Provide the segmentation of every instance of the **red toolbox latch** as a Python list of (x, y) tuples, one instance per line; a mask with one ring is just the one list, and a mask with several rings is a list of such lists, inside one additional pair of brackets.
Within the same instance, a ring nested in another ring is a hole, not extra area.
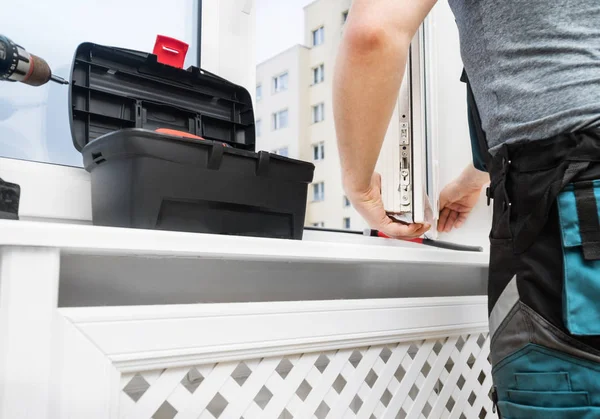
[(156, 41), (153, 52), (157, 56), (158, 62), (182, 69), (183, 68), (186, 55), (189, 48), (189, 45), (182, 41), (162, 35), (157, 35)]

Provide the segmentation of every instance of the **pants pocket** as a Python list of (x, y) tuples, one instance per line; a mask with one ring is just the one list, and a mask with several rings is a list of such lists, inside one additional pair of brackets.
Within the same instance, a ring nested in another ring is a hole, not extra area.
[(534, 407), (515, 403), (502, 401), (497, 404), (501, 411), (503, 419), (596, 419), (600, 417), (600, 407), (587, 406), (566, 408), (550, 407), (546, 408)]
[(550, 408), (569, 408), (587, 406), (589, 405), (589, 397), (587, 392), (580, 391), (578, 392), (564, 391), (560, 392), (554, 391), (532, 391), (510, 390), (508, 392), (508, 401), (519, 404), (533, 406), (542, 406)]
[(560, 392), (571, 391), (571, 385), (569, 375), (567, 372), (549, 372), (545, 373), (515, 373), (515, 382), (517, 390), (540, 392)]
[(563, 315), (565, 326), (573, 335), (586, 336), (600, 335), (600, 272), (600, 225), (598, 208), (600, 208), (600, 180), (572, 183), (559, 194), (558, 203), (564, 264), (563, 309)]

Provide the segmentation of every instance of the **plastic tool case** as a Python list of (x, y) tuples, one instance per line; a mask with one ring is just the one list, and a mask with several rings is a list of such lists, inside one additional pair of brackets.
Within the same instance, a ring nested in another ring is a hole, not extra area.
[(155, 55), (146, 53), (86, 43), (78, 47), (74, 59), (70, 92), (71, 127), (74, 146), (83, 153), (84, 167), (91, 175), (93, 222), (97, 225), (297, 239), (302, 238), (308, 184), (312, 181), (314, 168), (312, 164), (264, 152), (255, 153), (255, 124), (251, 97), (246, 89), (194, 67), (184, 70), (158, 63)]

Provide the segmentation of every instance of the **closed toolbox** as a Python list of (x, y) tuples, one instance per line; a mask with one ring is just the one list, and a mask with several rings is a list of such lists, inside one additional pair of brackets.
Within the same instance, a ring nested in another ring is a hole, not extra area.
[(78, 47), (74, 59), (70, 92), (71, 129), (74, 145), (83, 154), (84, 166), (91, 176), (93, 223), (97, 225), (295, 239), (302, 239), (308, 185), (313, 179), (314, 165), (309, 163), (263, 152), (255, 153), (255, 124), (251, 97), (246, 89), (194, 67), (184, 70), (158, 63), (155, 55), (146, 53), (86, 43)]

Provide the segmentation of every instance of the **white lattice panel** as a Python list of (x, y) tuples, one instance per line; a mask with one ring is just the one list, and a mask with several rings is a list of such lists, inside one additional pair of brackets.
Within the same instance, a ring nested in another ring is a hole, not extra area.
[(492, 406), (489, 394), (491, 387), (490, 365), (488, 361), (489, 343), (487, 335), (476, 334), (448, 338), (318, 353), (313, 353), (150, 371), (123, 376), (120, 406), (121, 417), (135, 419), (204, 419), (271, 418), (276, 419), (305, 418), (359, 418), (363, 419), (430, 418), (486, 418)]

